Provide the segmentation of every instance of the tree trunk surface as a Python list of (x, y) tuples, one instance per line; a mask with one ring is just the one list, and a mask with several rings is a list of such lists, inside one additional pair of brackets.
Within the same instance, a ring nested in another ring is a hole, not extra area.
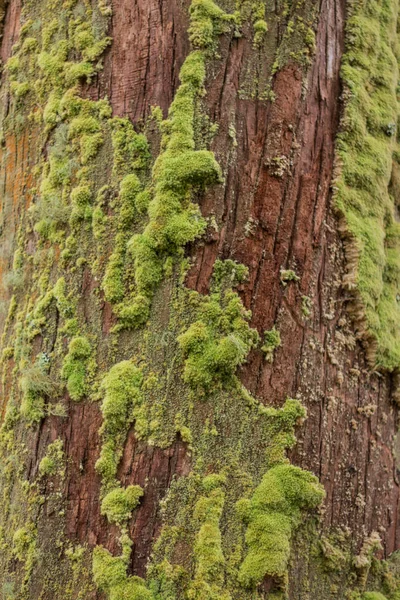
[[(391, 12), (382, 28), (396, 32), (398, 1), (345, 1), (113, 0), (112, 6), (92, 0), (0, 1), (1, 30), (0, 265), (0, 328), (1, 332), (0, 597), (6, 599), (215, 600), (286, 598), (293, 600), (400, 598), (396, 558), (400, 542), (399, 505), (398, 367), (379, 360), (380, 339), (364, 312), (363, 280), (348, 284), (355, 260), (362, 265), (366, 235), (351, 255), (351, 220), (337, 198), (347, 165), (342, 146), (354, 97), (362, 110), (387, 84), (373, 79), (358, 98), (343, 65), (364, 68), (346, 57), (356, 48), (370, 62), (375, 45), (387, 43), (396, 57), (396, 33), (387, 42), (384, 32), (368, 47), (376, 11)], [(395, 225), (398, 221), (396, 166), (380, 176)], [(374, 136), (396, 164), (396, 140), (374, 130), (367, 116), (364, 136)], [(97, 462), (108, 442), (115, 466), (111, 474)], [(136, 488), (139, 498), (121, 509), (116, 495)], [(139, 293), (149, 308), (145, 315), (131, 316)], [(398, 79), (397, 62), (382, 54), (394, 79)], [(134, 180), (141, 189), (125, 196), (124, 188)], [(374, 206), (387, 201), (366, 188)], [(186, 209), (196, 232), (186, 234)], [(375, 167), (371, 161), (360, 176), (366, 180)], [(245, 278), (237, 276), (241, 264), (249, 269)], [(74, 65), (92, 71), (75, 74)], [(361, 218), (370, 219), (368, 210), (360, 209)], [(93, 44), (108, 37), (100, 49)]]

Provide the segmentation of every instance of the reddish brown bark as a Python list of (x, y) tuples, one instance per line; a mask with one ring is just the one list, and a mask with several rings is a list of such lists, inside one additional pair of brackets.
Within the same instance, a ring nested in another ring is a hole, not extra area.
[[(353, 341), (351, 322), (346, 312), (346, 297), (340, 285), (343, 272), (343, 253), (331, 205), (331, 184), (334, 166), (334, 145), (341, 110), (339, 69), (344, 40), (345, 5), (341, 0), (322, 0), (319, 12), (316, 48), (304, 87), (302, 68), (291, 63), (277, 73), (273, 81), (276, 102), (239, 98), (239, 91), (251, 60), (258, 62), (260, 82), (266, 75), (250, 39), (225, 36), (220, 43), (221, 58), (209, 67), (206, 103), (210, 117), (221, 124), (212, 146), (225, 174), (226, 185), (213, 188), (200, 202), (203, 215), (215, 214), (223, 224), (218, 234), (214, 232), (201, 247), (192, 249), (196, 259), (187, 284), (205, 294), (216, 257), (233, 258), (249, 266), (250, 280), (241, 291), (246, 306), (253, 310), (252, 324), (262, 333), (277, 323), (283, 340), (272, 365), (265, 362), (260, 352), (253, 352), (241, 375), (248, 388), (266, 403), (281, 405), (286, 396), (299, 397), (308, 409), (308, 416), (291, 459), (319, 476), (327, 491), (325, 526), (348, 526), (358, 542), (374, 529), (382, 534), (386, 554), (399, 547), (399, 485), (392, 445), (396, 430), (397, 410), (393, 402), (391, 377), (369, 372), (361, 346)], [(92, 96), (108, 95), (116, 115), (127, 115), (137, 124), (149, 115), (151, 105), (160, 105), (165, 116), (178, 84), (178, 71), (188, 51), (188, 0), (120, 0), (114, 3), (111, 32), (114, 42), (106, 55), (104, 71), (89, 91)], [(32, 477), (48, 443), (61, 435), (69, 459), (64, 493), (67, 499), (66, 532), (70, 539), (115, 548), (116, 537), (99, 512), (99, 479), (93, 469), (99, 453), (100, 412), (97, 405), (71, 404), (68, 422), (49, 418), (29, 442)], [(122, 484), (150, 482), (132, 532), (134, 545), (132, 571), (141, 576), (160, 525), (159, 503), (174, 476), (186, 475), (190, 465), (184, 444), (179, 441), (166, 451), (137, 442), (130, 432), (119, 473)], [(17, 138), (7, 141), (1, 159), (2, 211), (3, 227), (7, 224), (7, 237), (1, 241), (5, 256), (1, 269), (10, 267), (13, 237), (18, 219), (18, 206), (9, 200), (30, 183), (26, 179), (32, 159), (27, 141)], [(5, 61), (18, 32), (20, 5), (14, 0), (8, 5), (1, 48), (1, 60)], [(282, 285), (279, 274), (281, 269), (294, 269), (301, 278), (299, 284)], [(312, 313), (309, 321), (302, 316), (302, 295), (312, 298)], [(273, 159), (278, 156), (287, 158), (287, 168), (279, 175), (274, 172)], [(235, 125), (238, 146), (233, 147), (228, 125)], [(367, 407), (377, 407), (370, 417)], [(103, 318), (110, 321), (107, 306)]]

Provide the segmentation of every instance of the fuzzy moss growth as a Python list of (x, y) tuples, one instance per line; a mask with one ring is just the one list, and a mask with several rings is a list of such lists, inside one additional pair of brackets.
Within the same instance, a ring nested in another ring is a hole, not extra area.
[(261, 349), (265, 355), (265, 360), (268, 362), (272, 362), (274, 357), (275, 350), (281, 345), (281, 339), (280, 332), (274, 327), (270, 330), (264, 332), (264, 343)]
[(392, 0), (378, 5), (352, 3), (346, 25), (346, 51), (344, 55), (341, 72), (345, 87), (346, 106), (337, 143), (337, 153), (340, 164), (340, 171), (336, 183), (336, 207), (341, 216), (348, 270), (343, 283), (356, 294), (353, 310), (361, 335), (371, 342), (370, 360), (383, 368), (392, 369), (400, 365), (400, 337), (399, 333), (400, 311), (398, 292), (400, 281), (400, 227), (395, 218), (395, 206), (399, 200), (389, 188), (392, 171), (392, 156), (397, 147), (396, 132), (398, 113), (397, 97), (398, 69), (396, 57), (396, 4)]
[(248, 551), (239, 571), (239, 582), (246, 587), (255, 587), (262, 582), (263, 578), (267, 575), (283, 577), (286, 573), (290, 552), (290, 544), (292, 533), (301, 523), (304, 511), (317, 508), (324, 497), (324, 492), (316, 477), (308, 472), (289, 464), (281, 464), (270, 469), (266, 474), (246, 506), (241, 508), (248, 524), (246, 534), (246, 540)]
[(72, 339), (69, 345), (68, 353), (64, 358), (61, 376), (66, 380), (68, 392), (72, 400), (77, 401), (81, 400), (88, 392), (87, 380), (88, 368), (88, 363), (92, 353), (92, 348), (90, 343), (86, 337), (79, 336)]
[(250, 312), (245, 310), (238, 294), (229, 287), (238, 275), (237, 267), (239, 267), (239, 275), (242, 279), (244, 275), (243, 269), (232, 261), (223, 267), (217, 260), (215, 271), (213, 288), (210, 295), (198, 298), (200, 302), (198, 310), (199, 318), (183, 333), (178, 338), (178, 342), (185, 360), (184, 375), (184, 381), (194, 388), (208, 390), (214, 385), (229, 382), (239, 366), (245, 361), (250, 349), (258, 343), (258, 335), (256, 330), (250, 328), (248, 322), (251, 316)]
[(58, 439), (52, 443), (48, 446), (46, 454), (42, 459), (39, 465), (39, 471), (40, 475), (45, 476), (50, 476), (58, 474), (62, 474), (63, 470), (62, 466), (64, 457), (63, 446), (62, 440)]
[(193, 190), (222, 181), (221, 170), (212, 152), (205, 150), (196, 150), (194, 138), (194, 122), (196, 101), (202, 93), (206, 74), (205, 67), (205, 48), (209, 47), (220, 30), (220, 23), (229, 17), (211, 0), (194, 0), (190, 8), (191, 14), (190, 37), (195, 49), (187, 57), (180, 71), (180, 85), (170, 109), (163, 139), (163, 149), (153, 168), (153, 178), (154, 196), (148, 206), (149, 222), (143, 233), (133, 237), (129, 246), (135, 265), (135, 276), (137, 295), (132, 307), (132, 324), (141, 324), (146, 321), (155, 288), (161, 281), (164, 263), (168, 258), (181, 256), (185, 245), (199, 237), (205, 230), (206, 224), (200, 213), (199, 208), (190, 200)]
[(36, 549), (36, 542), (37, 532), (34, 526), (30, 524), (15, 531), (13, 538), (13, 553), (16, 558), (21, 561), (26, 562), (32, 559), (32, 554), (34, 554)]
[(94, 581), (98, 588), (106, 593), (109, 600), (154, 600), (152, 593), (146, 587), (144, 580), (138, 577), (126, 575), (127, 565), (123, 557), (114, 557), (105, 549), (101, 547), (96, 547), (93, 552), (93, 571)]
[(39, 422), (45, 415), (45, 398), (51, 395), (55, 388), (54, 384), (47, 373), (44, 365), (37, 361), (35, 364), (23, 370), (20, 382), (20, 386), (23, 393), (21, 407), (21, 414), (26, 421), (30, 424)]
[(292, 270), (281, 269), (280, 274), (280, 279), (284, 286), (286, 286), (289, 282), (293, 281), (294, 282), (298, 282), (301, 278)]
[(202, 485), (204, 495), (200, 496), (196, 504), (193, 517), (201, 524), (194, 545), (195, 573), (188, 591), (188, 598), (195, 600), (206, 598), (210, 600), (231, 600), (231, 595), (224, 587), (224, 572), (225, 560), (222, 549), (222, 538), (220, 528), (220, 521), (224, 505), (225, 495), (223, 488), (225, 477), (214, 474), (204, 478)]
[(379, 592), (365, 592), (362, 596), (362, 600), (387, 600), (386, 596), (385, 596)]
[(107, 489), (114, 487), (118, 463), (121, 455), (127, 431), (132, 422), (139, 416), (142, 399), (141, 387), (143, 379), (142, 371), (130, 361), (122, 361), (112, 367), (101, 383), (101, 390), (104, 394), (101, 409), (103, 417), (103, 424), (101, 429), (102, 441), (103, 441), (100, 456), (96, 464), (96, 470), (102, 477), (103, 485)]
[(106, 516), (109, 522), (121, 525), (130, 518), (134, 509), (138, 506), (140, 499), (143, 495), (143, 489), (137, 485), (131, 485), (126, 488), (116, 488), (112, 490), (103, 498), (101, 506), (101, 514)]

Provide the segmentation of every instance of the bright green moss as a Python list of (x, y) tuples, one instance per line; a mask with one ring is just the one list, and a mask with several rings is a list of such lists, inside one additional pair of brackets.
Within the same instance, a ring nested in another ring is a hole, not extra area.
[(122, 557), (114, 557), (105, 549), (101, 547), (96, 547), (93, 552), (93, 571), (94, 581), (99, 589), (107, 593), (108, 600), (154, 600), (150, 591), (146, 588), (145, 583), (140, 577), (128, 577), (126, 573), (127, 566)]
[(224, 31), (224, 24), (233, 20), (235, 16), (227, 14), (212, 0), (192, 0), (190, 8), (190, 20), (189, 35), (192, 45), (196, 48), (207, 49), (212, 48), (216, 37)]
[(224, 588), (224, 572), (225, 560), (222, 548), (222, 538), (220, 528), (220, 521), (224, 505), (225, 495), (223, 488), (224, 478), (215, 474), (204, 478), (203, 487), (204, 495), (196, 502), (193, 518), (201, 524), (196, 537), (194, 548), (195, 572), (188, 590), (188, 598), (195, 600), (206, 598), (210, 600), (230, 600), (231, 596)]
[(261, 45), (264, 39), (266, 34), (268, 31), (268, 27), (267, 22), (263, 19), (258, 19), (254, 24), (254, 45), (257, 46)]
[(53, 288), (53, 294), (56, 301), (57, 308), (60, 313), (62, 317), (67, 318), (73, 316), (73, 303), (69, 295), (67, 297), (66, 290), (66, 284), (65, 279), (62, 277), (57, 280), (57, 281)]
[(77, 401), (81, 400), (88, 392), (87, 380), (88, 368), (88, 363), (92, 353), (92, 347), (86, 337), (79, 336), (72, 339), (69, 345), (68, 353), (64, 358), (61, 376), (66, 380), (68, 392), (72, 400)]
[(139, 171), (146, 168), (150, 158), (149, 146), (145, 135), (139, 134), (135, 131), (131, 122), (126, 118), (115, 117), (111, 120), (113, 153), (113, 174), (115, 177), (127, 175), (133, 172)]
[[(170, 256), (180, 256), (185, 245), (200, 236), (205, 231), (205, 222), (201, 215), (198, 207), (189, 199), (193, 189), (221, 181), (221, 172), (213, 154), (205, 150), (195, 150), (194, 135), (194, 119), (195, 101), (202, 91), (205, 77), (205, 57), (203, 51), (195, 50), (189, 54), (181, 69), (180, 75), (181, 83), (170, 109), (166, 128), (169, 132), (164, 137), (163, 143), (165, 148), (158, 158), (153, 169), (154, 196), (148, 206), (149, 222), (143, 233), (135, 236), (132, 240), (129, 248), (134, 261), (136, 286), (138, 295), (147, 298), (151, 301), (155, 288), (160, 282), (163, 264)], [(220, 9), (212, 2), (198, 2), (192, 14), (203, 14), (203, 7), (208, 4), (219, 13)], [(140, 315), (140, 324), (146, 320), (148, 312)], [(211, 25), (216, 17), (211, 17)]]
[(365, 592), (362, 596), (362, 600), (387, 600), (386, 596), (378, 592)]
[(345, 277), (345, 285), (356, 294), (364, 309), (364, 322), (359, 323), (360, 332), (377, 347), (377, 354), (370, 352), (370, 360), (385, 368), (392, 369), (400, 364), (400, 348), (398, 330), (400, 307), (397, 299), (400, 268), (399, 252), (400, 244), (400, 231), (395, 221), (394, 208), (397, 200), (389, 186), (392, 170), (392, 156), (397, 147), (395, 134), (398, 111), (396, 95), (398, 78), (398, 68), (396, 58), (396, 20), (393, 16), (394, 3), (390, 1), (372, 9), (368, 6), (353, 4), (346, 25), (346, 49), (342, 64), (342, 76), (346, 92), (346, 106), (337, 143), (337, 154), (341, 164), (341, 168), (336, 184), (336, 206), (345, 224), (346, 234), (345, 246), (348, 272)]
[(91, 210), (91, 205), (92, 193), (90, 187), (87, 183), (78, 186), (73, 189), (70, 196), (72, 207), (71, 220), (74, 221), (78, 219), (91, 218), (92, 213)]
[(178, 342), (185, 360), (184, 373), (184, 381), (194, 388), (199, 388), (207, 391), (210, 387), (230, 380), (238, 368), (245, 360), (250, 349), (255, 346), (258, 341), (258, 333), (249, 327), (248, 322), (252, 313), (245, 310), (239, 296), (228, 287), (231, 281), (235, 282), (238, 270), (241, 276), (243, 275), (238, 265), (232, 261), (230, 265), (225, 265), (225, 272), (218, 262), (216, 271), (217, 279), (213, 290), (209, 296), (199, 298), (200, 304), (198, 310), (199, 317), (187, 330), (178, 337)]
[(49, 396), (53, 393), (55, 388), (54, 384), (47, 373), (44, 366), (39, 363), (35, 364), (23, 370), (20, 381), (20, 387), (23, 395), (21, 405), (21, 414), (28, 423), (32, 424), (40, 421), (45, 416), (45, 398)]
[(138, 505), (143, 494), (143, 489), (137, 485), (131, 485), (126, 488), (121, 488), (119, 487), (112, 490), (103, 498), (101, 506), (101, 514), (106, 516), (110, 523), (122, 524), (131, 518), (132, 512)]
[(266, 361), (268, 362), (272, 362), (274, 357), (275, 350), (281, 345), (281, 339), (280, 332), (274, 327), (270, 330), (264, 332), (264, 343), (261, 349), (264, 352)]
[(63, 467), (62, 467), (64, 458), (63, 445), (62, 440), (58, 439), (48, 445), (47, 449), (46, 454), (42, 459), (39, 464), (39, 471), (40, 475), (45, 476), (50, 476), (63, 473)]
[(18, 560), (25, 562), (29, 560), (35, 551), (36, 545), (36, 538), (37, 534), (36, 530), (32, 524), (30, 524), (15, 531), (13, 538), (13, 553)]
[(101, 390), (104, 394), (101, 409), (103, 417), (103, 424), (101, 430), (103, 442), (99, 459), (96, 464), (96, 470), (101, 474), (104, 486), (112, 486), (114, 483), (118, 462), (121, 454), (127, 431), (134, 420), (142, 401), (141, 387), (143, 378), (142, 371), (130, 361), (122, 361), (112, 367), (102, 381)]
[(124, 239), (119, 244), (117, 243), (115, 250), (110, 256), (102, 283), (102, 287), (107, 301), (113, 303), (120, 302), (124, 297), (125, 292), (124, 277)]
[(246, 587), (256, 587), (263, 579), (267, 575), (283, 577), (286, 572), (290, 553), (290, 544), (292, 533), (301, 523), (304, 511), (316, 509), (324, 498), (324, 492), (316, 477), (308, 472), (289, 464), (282, 464), (271, 468), (264, 476), (245, 509), (242, 508), (247, 525), (246, 540), (248, 551), (239, 571), (239, 582)]

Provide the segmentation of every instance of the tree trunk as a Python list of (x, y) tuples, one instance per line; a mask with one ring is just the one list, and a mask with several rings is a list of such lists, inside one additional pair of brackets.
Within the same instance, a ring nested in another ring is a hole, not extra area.
[(307, 599), (395, 600), (400, 597), (400, 569), (395, 551), (400, 546), (397, 411), (400, 358), (400, 153), (398, 145), (397, 0), (276, 0), (113, 0), (0, 0), (1, 37), (0, 258), (1, 399), (0, 462), (0, 599), (210, 600)]

